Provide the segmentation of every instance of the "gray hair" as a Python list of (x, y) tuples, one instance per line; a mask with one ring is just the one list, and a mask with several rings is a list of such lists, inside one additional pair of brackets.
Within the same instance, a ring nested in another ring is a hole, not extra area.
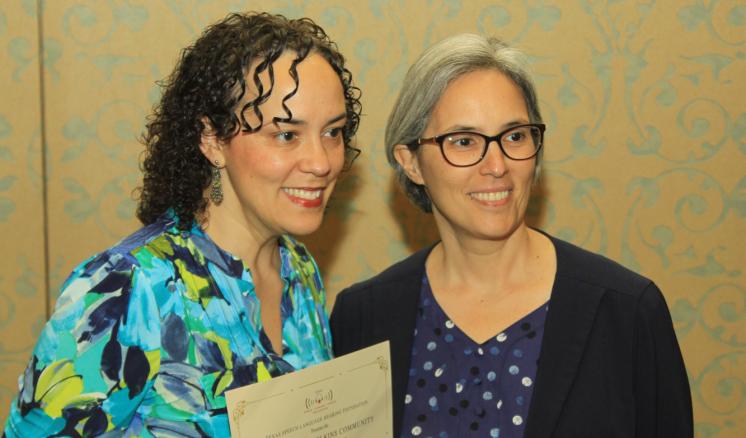
[[(388, 118), (385, 134), (385, 143), (387, 159), (395, 170), (397, 178), (405, 193), (415, 205), (427, 213), (432, 211), (431, 201), (425, 187), (410, 180), (394, 157), (394, 148), (399, 144), (410, 145), (421, 137), (429, 121), (434, 107), (450, 82), (467, 73), (479, 70), (490, 69), (497, 70), (509, 77), (521, 90), (524, 97), (530, 123), (542, 123), (535, 89), (529, 72), (527, 59), (523, 53), (494, 37), (486, 37), (474, 34), (460, 34), (445, 39), (426, 49), (410, 68), (405, 76), (400, 93)], [(537, 155), (535, 177), (537, 179), (542, 152)], [(409, 146), (411, 150), (417, 146)]]

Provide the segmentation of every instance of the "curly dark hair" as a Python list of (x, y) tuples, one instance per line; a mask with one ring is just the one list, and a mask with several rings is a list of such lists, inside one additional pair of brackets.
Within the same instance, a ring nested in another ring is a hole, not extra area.
[[(142, 140), (146, 147), (142, 164), (143, 185), (139, 190), (138, 218), (144, 224), (151, 224), (169, 209), (173, 209), (183, 230), (189, 228), (195, 220), (203, 219), (208, 202), (204, 194), (211, 181), (211, 165), (200, 149), (201, 136), (205, 128), (203, 120), (208, 119), (218, 139), (226, 141), (242, 131), (253, 132), (261, 128), (262, 115), (258, 106), (269, 98), (272, 88), (264, 90), (258, 75), (266, 70), (270, 78), (270, 84), (274, 83), (273, 63), (285, 52), (290, 51), (296, 55), (289, 72), (295, 83), (295, 89), (283, 98), (283, 102), (293, 96), (298, 88), (297, 64), (314, 52), (323, 56), (339, 76), (344, 91), (346, 118), (343, 135), (348, 166), (360, 152), (351, 144), (359, 124), (361, 111), (360, 90), (353, 85), (351, 72), (345, 67), (344, 58), (322, 28), (308, 18), (294, 19), (263, 13), (235, 13), (206, 28), (196, 43), (184, 49), (171, 75), (159, 84), (163, 89), (162, 97), (149, 119)], [(246, 90), (246, 76), (250, 67), (258, 61), (252, 79), (259, 93), (256, 98), (238, 108)], [(243, 114), (252, 110), (260, 122), (259, 126), (250, 126)], [(293, 117), (286, 106), (287, 120)]]

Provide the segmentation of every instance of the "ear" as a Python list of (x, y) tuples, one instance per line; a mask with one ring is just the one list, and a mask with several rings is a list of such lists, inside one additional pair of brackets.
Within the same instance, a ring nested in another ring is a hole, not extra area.
[(200, 149), (203, 154), (212, 165), (219, 167), (225, 166), (225, 158), (223, 152), (223, 145), (216, 135), (216, 132), (213, 126), (207, 117), (203, 116), (200, 120), (203, 126), (203, 127), (200, 139)]
[(402, 168), (409, 179), (415, 183), (420, 185), (424, 185), (424, 181), (420, 172), (417, 154), (406, 145), (402, 144), (394, 145), (393, 153), (396, 160)]

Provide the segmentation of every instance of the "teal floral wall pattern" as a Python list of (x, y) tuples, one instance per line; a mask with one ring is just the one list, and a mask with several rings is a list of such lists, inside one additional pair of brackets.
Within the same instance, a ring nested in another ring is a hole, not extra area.
[(142, 147), (138, 139), (160, 91), (156, 82), (169, 74), (180, 52), (205, 26), (232, 11), (262, 9), (295, 17), (308, 15), (324, 27), (347, 57), (357, 85), (363, 90), (363, 116), (356, 144), (364, 152), (339, 184), (321, 230), (304, 239), (318, 260), (332, 304), (338, 290), (378, 271), (436, 238), (430, 217), (417, 211), (400, 192), (383, 154), (384, 123), (409, 65), (424, 48), (444, 37), (463, 31), (494, 35), (513, 43), (529, 55), (547, 128), (542, 175), (529, 208), (531, 225), (611, 258), (655, 280), (666, 296), (685, 358), (692, 388), (697, 437), (746, 437), (746, 159), (746, 5), (736, 0), (637, 1), (601, 0), (522, 0), (506, 2), (453, 0), (271, 1), (137, 0), (9, 0), (0, 4), (0, 232), (9, 249), (0, 268), (0, 419), (4, 419), (26, 361), (70, 268), (139, 227), (134, 217)]
[(17, 371), (23, 369), (42, 325), (46, 318), (47, 299), (44, 227), (44, 210), (41, 132), (40, 65), (36, 2), (5, 2), (0, 7), (0, 82), (2, 88), (0, 100), (0, 231), (3, 235), (4, 247), (11, 249), (0, 265), (0, 374), (8, 377), (0, 380), (0, 402), (3, 406), (0, 415), (5, 418), (10, 398), (17, 392)]

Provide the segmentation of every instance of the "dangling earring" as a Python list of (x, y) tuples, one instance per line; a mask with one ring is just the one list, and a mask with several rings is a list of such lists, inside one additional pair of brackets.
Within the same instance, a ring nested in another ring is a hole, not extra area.
[(214, 163), (214, 167), (212, 169), (212, 177), (211, 188), (209, 196), (210, 200), (216, 205), (220, 205), (223, 200), (223, 195), (220, 170), (222, 169), (219, 161), (215, 159)]

